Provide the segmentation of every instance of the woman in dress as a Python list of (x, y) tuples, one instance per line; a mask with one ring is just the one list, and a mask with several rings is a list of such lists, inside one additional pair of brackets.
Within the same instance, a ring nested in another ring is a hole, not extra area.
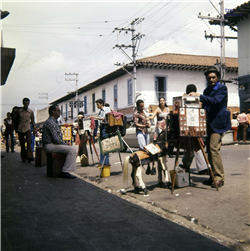
[[(154, 141), (156, 141), (158, 137), (158, 136), (162, 131), (166, 129), (166, 119), (169, 112), (169, 111), (168, 107), (164, 98), (160, 98), (159, 101), (159, 107), (154, 111), (153, 115), (148, 118), (149, 119), (151, 120), (155, 118), (156, 115), (157, 117), (157, 121), (155, 129), (154, 137)], [(171, 185), (169, 177), (169, 173), (168, 168), (166, 164), (167, 158), (166, 160), (166, 155), (164, 156), (159, 157), (158, 162), (158, 182), (159, 186), (164, 188), (167, 187), (171, 187)], [(162, 173), (163, 171), (163, 176), (165, 177), (162, 177)]]
[(164, 98), (160, 98), (159, 101), (159, 106), (154, 112), (152, 116), (147, 119), (153, 120), (157, 115), (157, 121), (155, 129), (154, 140), (157, 140), (158, 136), (162, 131), (166, 129), (166, 119), (169, 112), (169, 111), (168, 107)]

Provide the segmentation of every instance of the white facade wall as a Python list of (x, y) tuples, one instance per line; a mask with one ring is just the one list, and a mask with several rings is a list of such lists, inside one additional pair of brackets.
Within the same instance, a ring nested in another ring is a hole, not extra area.
[[(158, 100), (156, 100), (155, 89), (155, 77), (166, 77), (166, 81), (167, 103), (168, 105), (172, 105), (173, 97), (182, 96), (185, 92), (187, 84), (195, 84), (197, 88), (197, 92), (202, 93), (206, 86), (206, 80), (203, 72), (197, 71), (176, 70), (170, 69), (171, 70), (157, 69), (151, 69), (146, 68), (142, 69), (139, 69), (137, 73), (137, 91), (141, 92), (147, 96), (149, 101), (149, 104), (154, 105), (158, 105)], [(238, 86), (232, 83), (227, 83), (228, 91), (228, 106), (237, 107), (239, 106)], [(238, 77), (237, 73), (227, 73), (226, 75), (227, 79), (234, 78)]]
[(250, 19), (248, 18), (249, 19), (245, 19), (237, 23), (238, 29), (238, 49), (239, 73), (239, 77), (243, 76), (248, 75), (250, 74), (250, 41)]
[[(195, 84), (197, 87), (197, 92), (202, 93), (206, 86), (206, 81), (203, 71), (172, 70), (174, 69), (162, 69), (138, 68), (137, 71), (136, 89), (147, 96), (149, 105), (158, 105), (158, 101), (155, 94), (155, 77), (166, 77), (167, 104), (172, 106), (172, 98), (178, 96), (182, 96), (186, 89), (186, 85), (191, 84)], [(79, 94), (79, 100), (84, 101), (84, 96), (87, 96), (87, 111), (86, 115), (92, 115), (97, 116), (98, 112), (99, 112), (95, 104), (95, 112), (93, 109), (92, 94), (95, 94), (95, 100), (102, 98), (102, 90), (105, 89), (106, 97), (105, 102), (110, 104), (110, 108), (114, 109), (114, 86), (117, 85), (117, 90), (118, 94), (117, 98), (118, 105), (117, 109), (119, 110), (133, 106), (134, 105), (128, 105), (128, 81), (133, 78), (128, 74), (125, 75), (94, 88), (84, 93)], [(239, 103), (238, 86), (232, 83), (227, 83), (228, 91), (228, 106), (233, 107), (239, 107)], [(63, 117), (65, 117), (66, 107), (66, 102), (68, 105), (68, 111), (72, 111), (69, 105), (69, 101), (75, 101), (75, 97), (64, 102), (58, 103), (60, 110), (63, 105)], [(227, 73), (226, 75), (227, 79), (239, 77), (237, 73)], [(74, 107), (73, 112), (74, 120), (77, 118), (77, 109)], [(66, 123), (71, 123), (74, 121), (69, 117)], [(84, 107), (79, 109), (80, 111), (84, 111)], [(133, 94), (132, 100), (134, 100), (134, 96)], [(132, 89), (134, 90), (134, 85)]]

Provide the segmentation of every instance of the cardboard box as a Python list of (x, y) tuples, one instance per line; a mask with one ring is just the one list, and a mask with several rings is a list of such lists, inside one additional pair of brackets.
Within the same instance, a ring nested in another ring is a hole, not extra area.
[(110, 113), (105, 116), (109, 117), (107, 119), (109, 127), (110, 126), (123, 126), (123, 120), (124, 119), (120, 118), (118, 120), (112, 115), (114, 114), (110, 114)]

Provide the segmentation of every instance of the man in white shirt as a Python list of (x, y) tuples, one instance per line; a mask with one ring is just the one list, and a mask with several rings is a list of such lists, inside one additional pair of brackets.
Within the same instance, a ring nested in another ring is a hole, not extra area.
[[(100, 111), (99, 112), (98, 117), (91, 117), (99, 121), (100, 133), (101, 137), (107, 136), (105, 127), (103, 127), (100, 123), (105, 120), (105, 115), (111, 111), (109, 107), (106, 107), (105, 108), (103, 99), (99, 99), (95, 101), (97, 107)], [(102, 165), (105, 157), (105, 160), (104, 165), (110, 165), (109, 162), (109, 156), (108, 154), (104, 155), (100, 154), (100, 161)]]

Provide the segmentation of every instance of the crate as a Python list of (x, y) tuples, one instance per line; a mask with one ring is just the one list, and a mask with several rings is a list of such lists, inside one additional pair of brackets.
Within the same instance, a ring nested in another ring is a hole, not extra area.
[(108, 113), (110, 114), (106, 114), (106, 119), (108, 123), (109, 126), (123, 126), (123, 121), (122, 117), (117, 120), (113, 115), (114, 114)]
[(39, 166), (41, 167), (46, 165), (47, 163), (47, 157), (45, 151), (44, 151), (42, 146), (38, 146), (36, 147), (35, 162), (35, 166)]
[(47, 153), (47, 176), (50, 177), (59, 177), (60, 173), (62, 172), (62, 168), (65, 162), (66, 158), (66, 154), (56, 153)]

